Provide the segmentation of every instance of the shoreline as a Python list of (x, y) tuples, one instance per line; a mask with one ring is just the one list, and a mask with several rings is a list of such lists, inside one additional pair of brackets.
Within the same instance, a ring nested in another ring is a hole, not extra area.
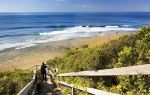
[(113, 33), (107, 34), (103, 36), (92, 37), (84, 38), (77, 38), (65, 40), (60, 41), (56, 41), (44, 43), (34, 46), (21, 49), (15, 50), (17, 49), (10, 50), (3, 52), (0, 53), (0, 72), (5, 71), (11, 71), (15, 69), (26, 69), (35, 65), (41, 65), (42, 62), (46, 62), (47, 60), (52, 59), (56, 57), (62, 57), (67, 49), (68, 48), (76, 47), (78, 48), (82, 46), (83, 45), (88, 45), (90, 48), (101, 45), (102, 44), (111, 40), (116, 39), (126, 34), (132, 34), (130, 33), (124, 33), (120, 32), (118, 33)]

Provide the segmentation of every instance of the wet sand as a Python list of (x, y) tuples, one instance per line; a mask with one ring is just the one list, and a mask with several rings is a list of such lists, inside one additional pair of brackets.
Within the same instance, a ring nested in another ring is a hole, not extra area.
[(21, 69), (26, 69), (35, 65), (38, 65), (42, 63), (42, 62), (46, 62), (48, 59), (52, 59), (56, 57), (62, 57), (67, 49), (67, 48), (76, 47), (81, 47), (83, 45), (87, 45), (92, 48), (93, 47), (100, 45), (113, 39), (116, 39), (125, 34), (122, 33), (113, 33), (115, 34), (111, 34), (98, 37), (90, 38), (79, 38), (67, 40), (59, 41), (50, 42), (41, 44), (31, 47), (29, 47), (24, 49), (14, 50), (16, 49), (11, 50), (7, 50), (7, 51), (0, 52), (0, 71), (10, 71), (16, 69), (14, 68)]

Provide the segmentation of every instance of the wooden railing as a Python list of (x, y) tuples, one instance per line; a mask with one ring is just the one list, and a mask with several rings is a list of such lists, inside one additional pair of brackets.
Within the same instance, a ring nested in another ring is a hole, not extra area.
[[(27, 84), (17, 95), (29, 95), (30, 91), (32, 93), (31, 89), (32, 90), (33, 90), (36, 83), (36, 79), (37, 81), (36, 77), (37, 71), (40, 70), (41, 65), (36, 65), (27, 69), (24, 70), (29, 71), (33, 70), (34, 71), (32, 80), (28, 83)], [(52, 75), (53, 75), (54, 72), (52, 72)], [(49, 71), (48, 69), (48, 73), (49, 75)], [(50, 68), (51, 70), (52, 71), (52, 68)]]
[(71, 95), (75, 95), (75, 90), (85, 91), (90, 94), (95, 95), (120, 95), (118, 94), (112, 93), (105, 91), (100, 90), (88, 87), (76, 86), (73, 84), (68, 84), (65, 82), (63, 82), (59, 81), (58, 83), (64, 86), (71, 88)]
[(36, 80), (36, 70), (34, 70), (33, 78), (32, 81), (27, 84), (17, 95), (28, 95), (29, 94), (32, 87)]
[[(148, 75), (150, 74), (150, 64), (148, 64), (144, 65), (133, 66), (118, 68), (108, 69), (93, 71), (89, 71), (73, 72), (69, 73), (57, 74), (55, 76), (55, 72), (53, 68), (49, 68), (48, 72), (49, 71), (50, 71), (53, 79), (54, 76), (61, 77), (75, 77), (90, 76), (94, 77), (103, 76), (110, 76), (127, 75), (135, 75), (139, 74)], [(74, 95), (75, 90), (85, 91), (90, 94), (95, 95), (120, 95), (118, 94), (113, 93), (100, 90), (93, 88), (88, 87), (76, 86), (73, 84), (69, 84), (65, 82), (59, 81), (56, 82), (59, 83), (61, 85), (71, 88), (71, 95)], [(27, 84), (17, 95), (28, 95), (29, 92), (30, 94), (30, 91), (34, 85), (36, 78), (36, 71), (39, 70), (39, 66), (41, 65), (38, 65), (34, 66), (26, 70), (34, 70), (33, 78), (32, 81)]]
[(31, 70), (39, 70), (39, 67), (42, 65), (36, 65), (31, 67), (27, 69), (24, 69), (28, 71)]
[(34, 66), (25, 70), (28, 70), (26, 71), (33, 70), (33, 77), (31, 81), (16, 95), (29, 95), (29, 93), (33, 91), (30, 90), (33, 90), (34, 85), (36, 81), (36, 75), (38, 68), (40, 65), (36, 65)]
[[(94, 77), (99, 76), (111, 76), (126, 75), (139, 75), (137, 74), (149, 75), (150, 73), (150, 64), (145, 64), (147, 65), (141, 65), (133, 66), (118, 68), (108, 69), (93, 71), (89, 71), (73, 72), (69, 73), (57, 74), (57, 77), (75, 77), (90, 76)], [(120, 95), (118, 94), (112, 93), (104, 91), (99, 90), (97, 89), (86, 87), (86, 90), (89, 94), (100, 95)], [(65, 82), (57, 82), (60, 84), (64, 86), (72, 88), (71, 89), (71, 95), (74, 95), (74, 92), (75, 88), (76, 90), (85, 91), (85, 89), (82, 88), (84, 87), (78, 87), (73, 84), (68, 84)]]
[(93, 71), (95, 70), (91, 71), (87, 71), (75, 72), (68, 73), (60, 74), (56, 75), (59, 76), (63, 77), (64, 75), (64, 77), (71, 76), (111, 76), (126, 75), (139, 75), (137, 74), (149, 75), (150, 73), (150, 64), (145, 64), (147, 65), (140, 65), (134, 66), (124, 67), (118, 68), (108, 69)]

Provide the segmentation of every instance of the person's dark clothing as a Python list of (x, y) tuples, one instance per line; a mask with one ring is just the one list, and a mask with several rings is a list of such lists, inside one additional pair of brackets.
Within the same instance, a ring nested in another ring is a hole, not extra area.
[(42, 64), (41, 69), (42, 79), (45, 80), (47, 79), (46, 74), (46, 70), (47, 66), (44, 64)]

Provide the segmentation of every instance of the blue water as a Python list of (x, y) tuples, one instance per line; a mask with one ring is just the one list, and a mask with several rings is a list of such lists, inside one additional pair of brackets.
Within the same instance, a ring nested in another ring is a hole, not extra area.
[(150, 25), (150, 13), (146, 12), (134, 13), (114, 13), (110, 12), (112, 13), (0, 13), (0, 50), (6, 49), (7, 48), (16, 47), (16, 49), (24, 48), (27, 47), (50, 41), (52, 41), (68, 39), (80, 37), (87, 37), (101, 35), (100, 32), (105, 33), (108, 31), (124, 31), (122, 30), (129, 31), (133, 31), (141, 27), (146, 25)]

